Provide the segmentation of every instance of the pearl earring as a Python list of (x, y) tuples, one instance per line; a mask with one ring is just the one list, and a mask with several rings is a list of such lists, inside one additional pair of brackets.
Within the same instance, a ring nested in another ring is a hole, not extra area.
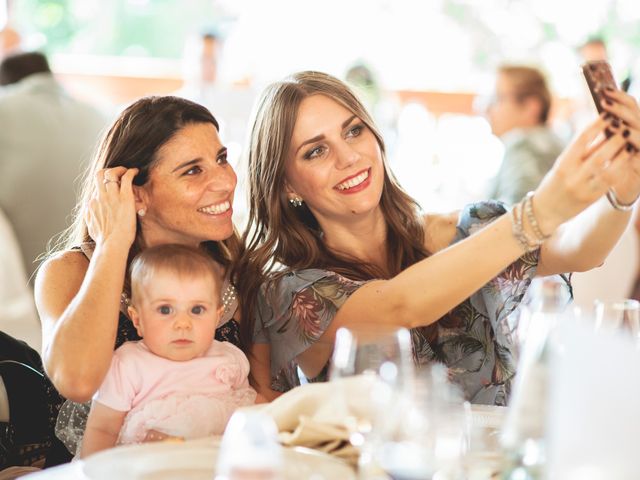
[(302, 206), (303, 200), (299, 197), (292, 197), (288, 199), (290, 200), (289, 201), (292, 206), (297, 208), (298, 207)]
[(143, 208), (142, 208), (137, 211), (137, 215), (140, 217), (144, 217), (146, 213), (146, 210)]

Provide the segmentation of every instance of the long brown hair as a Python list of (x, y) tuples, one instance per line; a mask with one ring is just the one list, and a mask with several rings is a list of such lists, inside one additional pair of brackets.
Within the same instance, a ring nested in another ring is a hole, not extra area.
[[(245, 249), (234, 270), (234, 279), (239, 291), (242, 308), (241, 342), (247, 351), (251, 343), (258, 289), (263, 282), (287, 271), (314, 268), (328, 269), (355, 280), (391, 277), (428, 255), (424, 245), (424, 229), (418, 205), (398, 184), (387, 164), (383, 139), (366, 109), (349, 87), (336, 78), (320, 72), (307, 71), (295, 74), (268, 87), (261, 97), (252, 129), (248, 153), (250, 210), (244, 238)], [(305, 98), (319, 94), (329, 97), (359, 117), (375, 136), (382, 152), (385, 174), (380, 206), (387, 224), (388, 266), (383, 270), (376, 266), (331, 250), (324, 243), (318, 222), (307, 206), (293, 207), (289, 204), (285, 191), (285, 165), (300, 104)]]
[[(140, 187), (148, 181), (150, 171), (157, 161), (158, 151), (179, 131), (188, 124), (199, 123), (212, 123), (218, 131), (218, 122), (208, 109), (196, 103), (182, 98), (170, 96), (150, 96), (138, 100), (125, 109), (115, 121), (102, 140), (92, 164), (86, 171), (80, 198), (74, 212), (74, 221), (62, 240), (59, 249), (70, 249), (84, 243), (93, 241), (89, 235), (84, 218), (90, 200), (95, 194), (95, 176), (100, 169), (122, 166), (128, 168), (138, 168), (139, 172), (132, 183)], [(221, 241), (208, 241), (203, 245), (217, 262), (227, 267), (238, 257), (240, 250), (240, 240), (235, 231), (231, 238)], [(128, 264), (142, 250), (139, 221), (137, 227), (136, 238), (130, 250)], [(125, 290), (129, 293), (129, 282), (125, 281)]]

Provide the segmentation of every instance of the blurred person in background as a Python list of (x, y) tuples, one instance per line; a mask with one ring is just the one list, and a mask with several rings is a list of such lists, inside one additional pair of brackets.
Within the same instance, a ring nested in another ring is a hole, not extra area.
[(0, 173), (0, 207), (6, 215), (15, 232), (22, 254), (24, 264), (28, 277), (35, 271), (37, 258), (45, 252), (49, 240), (69, 226), (67, 218), (76, 202), (75, 181), (82, 171), (107, 121), (106, 117), (91, 106), (72, 98), (54, 78), (46, 58), (41, 52), (8, 54), (0, 63)]
[(20, 249), (12, 227), (0, 208), (0, 331), (25, 342), (40, 353), (41, 347), (41, 336), (40, 325), (34, 302), (33, 293), (27, 284), (27, 278)]
[(10, 25), (6, 24), (0, 31), (0, 58), (14, 51), (19, 47), (21, 40), (20, 34), (14, 29)]
[(244, 180), (242, 173), (245, 169), (240, 167), (239, 163), (245, 147), (246, 136), (252, 109), (257, 93), (252, 86), (249, 78), (244, 78), (236, 82), (230, 83), (222, 78), (221, 69), (224, 45), (222, 36), (216, 30), (208, 30), (189, 36), (185, 44), (183, 58), (184, 82), (183, 87), (173, 94), (201, 104), (215, 113), (220, 127), (220, 137), (228, 152), (228, 161), (239, 174), (234, 219), (240, 229), (244, 225), (247, 210), (244, 189)]
[(347, 70), (344, 77), (346, 83), (354, 89), (369, 112), (371, 112), (385, 139), (388, 156), (393, 159), (398, 138), (398, 118), (400, 114), (400, 102), (393, 93), (383, 88), (373, 70), (365, 63), (361, 61), (357, 61), (350, 66)]
[[(606, 44), (603, 38), (598, 36), (594, 36), (589, 38), (585, 43), (580, 46), (579, 51), (580, 56), (584, 62), (603, 61), (610, 61)], [(629, 72), (620, 82), (620, 89), (626, 92), (629, 92), (633, 78)]]
[(497, 174), (490, 184), (488, 198), (500, 200), (510, 205), (520, 201), (527, 192), (535, 190), (560, 154), (563, 148), (561, 140), (555, 135), (547, 124), (552, 97), (544, 75), (537, 69), (524, 66), (504, 65), (498, 71), (495, 88), (495, 94), (487, 110), (488, 118), (493, 132), (504, 144), (505, 149), (502, 161)]
[(246, 130), (254, 100), (256, 95), (250, 87), (248, 78), (236, 83), (230, 84), (222, 80), (220, 70), (223, 54), (223, 39), (216, 31), (207, 31), (189, 37), (185, 45), (184, 56), (184, 86), (175, 94), (184, 98), (197, 102), (215, 112), (220, 124), (220, 132), (221, 138), (229, 150), (230, 157), (239, 157), (241, 148), (244, 143)]

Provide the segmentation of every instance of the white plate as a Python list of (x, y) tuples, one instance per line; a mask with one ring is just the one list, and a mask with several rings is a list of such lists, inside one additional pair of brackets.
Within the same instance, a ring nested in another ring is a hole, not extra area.
[[(120, 447), (103, 451), (89, 457), (84, 461), (83, 473), (89, 480), (213, 480), (219, 445), (210, 440), (184, 443), (152, 443)], [(284, 449), (285, 469), (284, 480), (299, 480), (313, 476), (314, 480), (327, 480), (334, 479), (355, 480), (355, 472), (350, 466), (338, 459), (314, 450), (302, 449)]]

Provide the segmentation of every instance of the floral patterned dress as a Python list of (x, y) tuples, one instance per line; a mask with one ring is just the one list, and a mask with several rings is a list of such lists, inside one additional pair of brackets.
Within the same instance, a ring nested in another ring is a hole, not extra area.
[[(436, 361), (447, 365), (452, 380), (462, 387), (467, 399), (474, 403), (506, 405), (510, 392), (511, 381), (515, 373), (515, 363), (510, 332), (513, 325), (509, 318), (521, 302), (535, 273), (538, 261), (538, 250), (524, 255), (475, 293), (431, 326), (411, 329), (415, 363), (423, 365)], [(353, 292), (365, 283), (350, 280), (334, 272), (316, 269), (289, 272), (263, 289), (259, 297), (254, 342), (259, 343), (270, 343), (272, 388), (278, 391), (286, 391), (299, 384), (296, 357), (318, 340), (330, 324), (336, 313)], [(454, 243), (466, 238), (506, 212), (501, 202), (490, 201), (468, 205), (460, 214)], [(311, 382), (325, 380), (327, 370), (326, 366), (322, 373)]]

